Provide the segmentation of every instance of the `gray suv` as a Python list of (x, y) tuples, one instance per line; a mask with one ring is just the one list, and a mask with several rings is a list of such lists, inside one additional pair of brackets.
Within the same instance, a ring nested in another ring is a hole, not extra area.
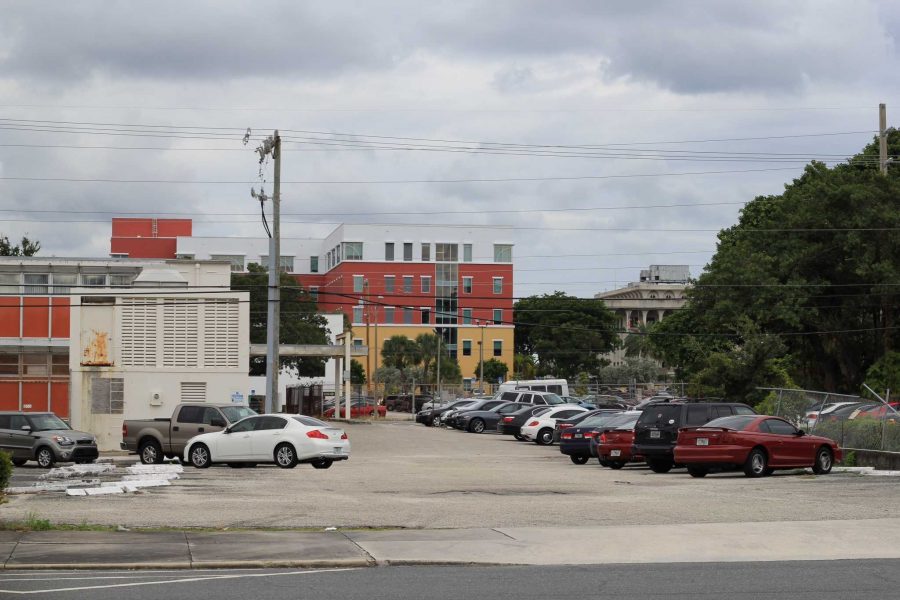
[(13, 465), (20, 466), (31, 460), (35, 460), (41, 468), (50, 468), (58, 461), (62, 462), (93, 463), (99, 455), (95, 436), (89, 433), (72, 430), (68, 425), (53, 413), (9, 412), (0, 412), (0, 449), (11, 453)]

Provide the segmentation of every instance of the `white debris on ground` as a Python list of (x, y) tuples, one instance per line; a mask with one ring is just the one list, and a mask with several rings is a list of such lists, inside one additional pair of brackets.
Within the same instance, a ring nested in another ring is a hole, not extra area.
[[(170, 486), (172, 481), (179, 479), (184, 470), (181, 464), (168, 464), (146, 465), (138, 463), (125, 467), (125, 474), (118, 475), (118, 467), (111, 461), (105, 461), (99, 464), (77, 465), (55, 468), (39, 476), (40, 481), (29, 486), (13, 487), (6, 490), (10, 494), (34, 494), (48, 492), (62, 492), (71, 497), (94, 496), (133, 493), (139, 493), (145, 488)], [(118, 480), (104, 481), (99, 478), (87, 476), (102, 474), (118, 476)]]
[(182, 473), (184, 470), (182, 465), (178, 464), (158, 464), (148, 465), (137, 463), (126, 468), (126, 471), (130, 474), (139, 474), (143, 475), (150, 474), (157, 474)]
[(53, 468), (38, 477), (42, 480), (65, 479), (78, 477), (82, 478), (87, 475), (98, 475), (103, 473), (112, 472), (116, 470), (115, 464), (109, 463), (104, 463), (100, 464), (78, 464), (69, 466)]
[(114, 482), (105, 482), (100, 487), (82, 488), (72, 488), (66, 490), (66, 496), (89, 496), (132, 493), (139, 493), (143, 488), (168, 486), (172, 484), (167, 480), (161, 479), (145, 479), (118, 483)]
[(833, 467), (832, 471), (836, 473), (854, 473), (862, 475), (875, 476), (900, 476), (900, 471), (896, 470), (879, 470), (872, 467)]

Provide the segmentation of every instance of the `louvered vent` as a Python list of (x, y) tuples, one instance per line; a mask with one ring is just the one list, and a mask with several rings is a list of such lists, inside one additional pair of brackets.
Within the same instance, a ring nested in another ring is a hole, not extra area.
[(206, 382), (181, 382), (180, 387), (180, 394), (181, 402), (206, 402)]
[(158, 328), (157, 309), (155, 299), (147, 298), (123, 298), (122, 304), (120, 330), (121, 334), (121, 360), (123, 366), (144, 366), (155, 367), (157, 363), (157, 332)]
[(239, 312), (237, 300), (207, 300), (204, 306), (205, 310), (203, 326), (204, 342), (204, 367), (235, 368), (239, 366)]
[(163, 329), (163, 367), (198, 367), (198, 343), (199, 331), (198, 322), (199, 306), (196, 300), (187, 300), (175, 298), (169, 298), (165, 300), (163, 311), (164, 318)]

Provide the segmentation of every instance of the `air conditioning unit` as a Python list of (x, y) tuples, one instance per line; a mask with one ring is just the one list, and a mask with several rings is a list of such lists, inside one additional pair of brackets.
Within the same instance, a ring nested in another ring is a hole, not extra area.
[(157, 391), (153, 391), (155, 392), (151, 392), (150, 399), (150, 406), (161, 406), (163, 403), (162, 397), (162, 393)]

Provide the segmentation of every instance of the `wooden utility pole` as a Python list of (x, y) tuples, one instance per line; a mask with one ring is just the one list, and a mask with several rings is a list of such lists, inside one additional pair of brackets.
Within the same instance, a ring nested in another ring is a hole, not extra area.
[(887, 132), (886, 105), (882, 102), (879, 106), (879, 164), (882, 175), (887, 175), (888, 158), (887, 155)]

